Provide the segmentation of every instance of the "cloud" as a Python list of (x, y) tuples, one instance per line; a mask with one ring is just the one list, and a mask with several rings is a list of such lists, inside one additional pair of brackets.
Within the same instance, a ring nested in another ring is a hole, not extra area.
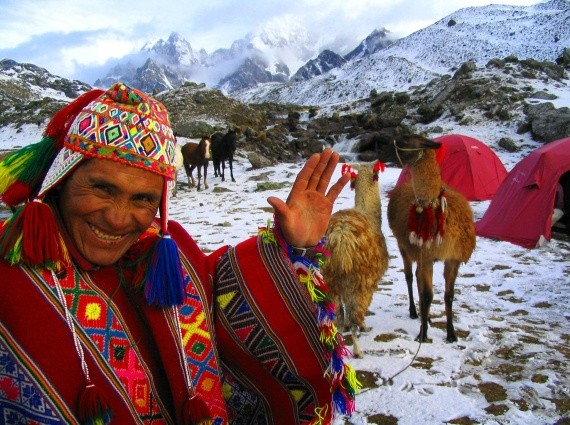
[[(146, 41), (161, 38), (165, 39), (173, 32), (177, 32), (189, 42), (194, 50), (205, 49), (210, 53), (219, 48), (229, 48), (231, 43), (271, 20), (281, 20), (288, 15), (315, 33), (331, 35), (330, 45), (353, 48), (376, 28), (384, 27), (399, 38), (429, 25), (463, 7), (487, 5), (493, 2), (478, 0), (360, 0), (290, 0), (286, 2), (273, 0), (212, 0), (208, 2), (188, 2), (184, 0), (161, 2), (146, 0), (118, 2), (111, 0), (101, 0), (97, 2), (79, 2), (71, 0), (0, 0), (0, 57), (36, 64), (55, 74), (69, 78), (112, 62), (116, 58), (139, 51)], [(502, 0), (501, 4), (526, 5), (535, 4), (538, 0)]]

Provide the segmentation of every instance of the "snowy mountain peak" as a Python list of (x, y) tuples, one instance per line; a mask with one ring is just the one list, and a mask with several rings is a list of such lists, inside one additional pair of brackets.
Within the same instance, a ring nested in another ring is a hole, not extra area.
[(173, 32), (165, 42), (162, 38), (151, 42), (146, 43), (141, 50), (141, 52), (146, 52), (160, 61), (161, 59), (167, 63), (175, 65), (189, 66), (200, 62), (200, 56), (195, 55), (192, 49), (191, 44), (176, 32)]
[(317, 37), (313, 35), (292, 15), (285, 15), (287, 16), (271, 20), (259, 27), (255, 33), (250, 33), (246, 37), (253, 46), (260, 50), (275, 48), (282, 48), (293, 47), (303, 49), (313, 49)]

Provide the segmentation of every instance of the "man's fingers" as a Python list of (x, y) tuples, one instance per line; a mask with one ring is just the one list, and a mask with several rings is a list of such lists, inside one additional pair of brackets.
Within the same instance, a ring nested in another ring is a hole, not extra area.
[(331, 157), (333, 157), (333, 152), (331, 148), (326, 148), (320, 155), (319, 162), (315, 167), (307, 185), (307, 189), (320, 191), (324, 193), (329, 182), (330, 178), (338, 160), (338, 154), (336, 154), (337, 159), (332, 161), (333, 163), (332, 172), (330, 169), (331, 161)]
[(327, 160), (325, 169), (320, 178), (318, 182), (316, 190), (325, 193), (326, 190), (330, 182), (332, 176), (335, 170), (339, 160), (340, 156), (339, 154), (331, 150), (331, 154)]
[(333, 203), (334, 203), (341, 192), (345, 186), (350, 180), (350, 173), (345, 173), (338, 179), (336, 183), (332, 186), (331, 187), (326, 196), (332, 204)]

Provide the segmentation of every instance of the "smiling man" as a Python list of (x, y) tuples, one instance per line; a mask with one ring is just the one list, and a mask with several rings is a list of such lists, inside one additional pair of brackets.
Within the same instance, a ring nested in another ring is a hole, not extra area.
[(339, 157), (329, 149), (310, 157), (298, 175), (286, 202), (274, 197), (267, 198), (275, 213), (275, 225), (233, 247), (224, 247), (206, 256), (180, 225), (167, 219), (168, 185), (174, 179), (175, 139), (163, 104), (119, 82), (107, 91), (91, 90), (56, 114), (48, 125), (43, 140), (10, 155), (0, 165), (0, 193), (4, 203), (19, 208), (0, 227), (0, 414), (11, 423), (221, 424), (232, 423), (284, 424), (330, 423), (337, 414), (351, 414), (358, 385), (352, 368), (344, 362), (346, 350), (332, 323), (333, 309), (315, 257), (305, 258), (301, 253), (317, 251), (331, 214), (333, 204), (349, 177), (344, 176), (328, 188)]

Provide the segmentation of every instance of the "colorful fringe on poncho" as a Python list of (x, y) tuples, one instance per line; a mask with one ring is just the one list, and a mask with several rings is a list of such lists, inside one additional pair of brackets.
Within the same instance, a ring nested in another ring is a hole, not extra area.
[[(327, 354), (327, 361), (329, 365), (326, 375), (330, 383), (332, 395), (332, 405), (336, 414), (351, 416), (355, 409), (355, 396), (361, 388), (361, 384), (358, 380), (354, 368), (343, 360), (351, 354), (345, 346), (342, 336), (334, 324), (336, 307), (331, 298), (327, 287), (320, 272), (321, 267), (329, 254), (323, 249), (324, 240), (320, 241), (318, 245), (311, 249), (313, 253), (313, 258), (295, 255), (293, 248), (285, 242), (276, 223), (272, 230), (269, 222), (267, 228), (260, 228), (259, 233), (264, 242), (278, 244), (288, 255), (298, 275), (300, 281), (306, 289), (317, 310), (316, 318), (320, 335), (320, 340)], [(314, 412), (318, 415), (314, 423), (319, 424), (323, 422), (319, 418), (319, 412)]]

